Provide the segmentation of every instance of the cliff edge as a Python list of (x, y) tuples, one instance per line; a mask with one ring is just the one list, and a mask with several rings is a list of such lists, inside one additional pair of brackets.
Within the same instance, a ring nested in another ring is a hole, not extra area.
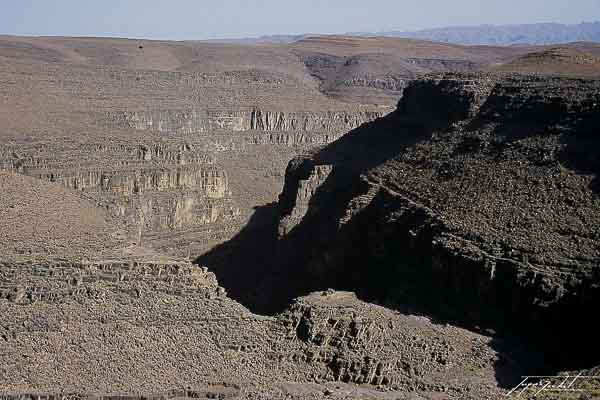
[(541, 345), (550, 365), (560, 368), (590, 366), (600, 360), (588, 319), (599, 304), (600, 216), (598, 173), (600, 162), (597, 130), (600, 120), (600, 81), (549, 77), (453, 75), (427, 77), (409, 84), (395, 112), (359, 128), (319, 151), (290, 161), (280, 202), (279, 240), (289, 266), (297, 271), (305, 288), (328, 287), (355, 291), (363, 298), (399, 308), (412, 307), (471, 326), (502, 332)]

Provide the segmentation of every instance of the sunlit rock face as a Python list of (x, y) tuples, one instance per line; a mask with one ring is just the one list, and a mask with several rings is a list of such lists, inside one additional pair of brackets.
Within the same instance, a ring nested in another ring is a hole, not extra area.
[(189, 135), (222, 130), (238, 132), (245, 131), (296, 132), (309, 132), (335, 134), (340, 135), (361, 125), (383, 115), (383, 112), (373, 111), (326, 111), (322, 112), (314, 111), (278, 111), (259, 109), (232, 111), (193, 110), (186, 111), (164, 110), (144, 112), (140, 111), (128, 112), (109, 112), (98, 117), (99, 124), (112, 127), (123, 128), (131, 128), (141, 130), (155, 130), (166, 133), (174, 134)]

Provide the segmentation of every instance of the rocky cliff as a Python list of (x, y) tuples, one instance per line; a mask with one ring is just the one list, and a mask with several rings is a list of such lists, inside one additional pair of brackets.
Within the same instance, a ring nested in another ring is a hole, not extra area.
[[(366, 104), (392, 104), (393, 100), (401, 97), (403, 91), (412, 80), (424, 74), (450, 72), (472, 72), (481, 69), (483, 62), (456, 58), (456, 54), (438, 52), (439, 49), (427, 52), (428, 57), (423, 57), (418, 48), (408, 46), (403, 52), (403, 56), (389, 54), (392, 44), (366, 52), (356, 50), (362, 40), (355, 38), (346, 40), (331, 38), (307, 38), (296, 44), (296, 52), (312, 75), (318, 80), (322, 92), (337, 98), (355, 98)], [(337, 51), (327, 54), (318, 44), (330, 41), (337, 47)]]
[(102, 144), (94, 143), (72, 149), (51, 145), (30, 149), (24, 146), (3, 146), (1, 152), (3, 169), (58, 184), (79, 192), (124, 222), (130, 229), (137, 230), (137, 241), (141, 242), (142, 236), (153, 233), (196, 228), (233, 219), (240, 213), (231, 199), (227, 173), (210, 157), (185, 143), (161, 142), (134, 145)]
[(185, 259), (162, 255), (127, 241), (119, 234), (120, 222), (85, 198), (85, 193), (21, 174), (0, 172), (0, 268), (0, 391), (5, 399), (122, 398), (138, 399), (154, 398), (281, 399), (365, 398), (384, 399), (411, 394), (434, 398), (444, 393), (456, 393), (473, 400), (486, 396), (502, 396), (496, 381), (496, 364), (503, 358), (490, 337), (453, 327), (440, 327), (428, 319), (408, 316), (358, 300), (353, 294), (325, 291), (298, 299), (285, 313), (268, 317), (256, 315), (229, 297), (212, 272)]
[(141, 112), (108, 112), (96, 118), (101, 125), (113, 128), (130, 128), (144, 130), (150, 129), (170, 134), (189, 135), (220, 130), (239, 132), (249, 131), (308, 132), (327, 133), (340, 135), (361, 125), (383, 115), (383, 112), (373, 111), (326, 111), (322, 112), (314, 111), (297, 111), (293, 112), (256, 109), (233, 111), (198, 110), (191, 109), (186, 111), (170, 110), (165, 110)]
[[(600, 82), (573, 79), (451, 75), (418, 80), (407, 87), (395, 113), (359, 128), (310, 156), (291, 161), (279, 205), (282, 215), (279, 226), (280, 245), (292, 268), (302, 271), (295, 275), (309, 289), (329, 286), (357, 291), (362, 296), (396, 307), (418, 307), (441, 317), (531, 340), (545, 347), (549, 366), (592, 365), (600, 359), (588, 319), (600, 302), (599, 237), (600, 207), (597, 180), (600, 156), (596, 132), (600, 117)], [(573, 343), (568, 349), (556, 347), (559, 342)]]

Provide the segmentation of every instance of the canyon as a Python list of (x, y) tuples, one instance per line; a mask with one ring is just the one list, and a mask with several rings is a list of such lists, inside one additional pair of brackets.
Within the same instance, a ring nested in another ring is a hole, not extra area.
[(596, 69), (597, 45), (581, 43), (557, 46), (473, 47), (406, 39), (313, 36), (289, 43), (240, 44), (185, 41), (180, 42), (92, 38), (31, 38), (0, 36), (0, 315), (0, 396), (11, 399), (71, 397), (146, 398), (293, 398), (462, 399), (503, 398), (522, 375), (590, 371), (600, 360), (590, 319), (598, 304), (598, 155), (595, 131), (600, 121), (600, 85)]
[(596, 307), (598, 283), (596, 222), (598, 205), (596, 179), (598, 155), (594, 132), (598, 119), (598, 81), (526, 77), (446, 76), (418, 80), (407, 88), (397, 110), (386, 118), (367, 124), (307, 158), (296, 159), (289, 165), (279, 205), (282, 216), (277, 229), (281, 242), (291, 241), (286, 251), (294, 251), (287, 264), (294, 262), (309, 289), (317, 282), (324, 286), (356, 291), (365, 298), (385, 303), (420, 306), (439, 316), (498, 331), (529, 332), (539, 344), (543, 338), (555, 343), (547, 345), (553, 349), (558, 343), (574, 342), (567, 354), (556, 354), (560, 363), (595, 363), (594, 338), (585, 334), (585, 315)]

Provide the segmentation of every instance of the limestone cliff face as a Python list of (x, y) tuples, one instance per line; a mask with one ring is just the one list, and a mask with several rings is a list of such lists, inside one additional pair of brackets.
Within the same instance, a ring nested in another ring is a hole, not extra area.
[(224, 198), (227, 192), (227, 177), (226, 172), (210, 166), (194, 165), (190, 166), (177, 166), (170, 169), (163, 167), (140, 166), (140, 169), (122, 170), (91, 170), (44, 172), (25, 170), (28, 175), (53, 182), (57, 182), (71, 189), (92, 192), (109, 192), (126, 196), (137, 194), (142, 194), (149, 191), (166, 192), (172, 190), (184, 190), (196, 189), (204, 192), (209, 198), (220, 199)]
[[(308, 157), (290, 162), (280, 200), (280, 242), (310, 289), (329, 286), (353, 290), (381, 302), (422, 307), (440, 315), (519, 334), (534, 333), (544, 337), (536, 342), (554, 346), (557, 340), (572, 340), (575, 332), (586, 331), (585, 315), (600, 304), (599, 283), (600, 238), (595, 227), (600, 221), (597, 174), (600, 170), (596, 127), (600, 119), (600, 83), (594, 81), (509, 77), (450, 76), (423, 79), (410, 84), (395, 113), (348, 133), (334, 143)], [(576, 355), (570, 356), (558, 350), (549, 352), (563, 362), (584, 363), (599, 355), (585, 350), (593, 341), (589, 335), (581, 334)]]
[[(193, 151), (186, 145), (179, 148), (157, 144), (133, 146), (97, 145), (87, 153), (82, 148), (74, 160), (70, 154), (53, 153), (56, 159), (48, 159), (52, 151), (45, 152), (47, 158), (33, 156), (23, 157), (9, 153), (4, 159), (4, 167), (29, 176), (59, 184), (73, 190), (79, 191), (96, 200), (99, 205), (108, 209), (115, 215), (124, 219), (129, 226), (139, 228), (139, 232), (146, 233), (194, 228), (236, 218), (239, 212), (232, 202), (227, 173), (207, 157)], [(102, 157), (112, 161), (107, 163)]]
[(250, 115), (249, 124), (244, 126), (251, 130), (280, 131), (294, 131), (340, 133), (356, 128), (364, 123), (380, 117), (382, 113), (373, 111), (355, 112), (341, 112), (337, 111), (321, 112), (294, 112), (290, 113), (282, 112), (265, 111), (258, 109), (252, 111)]
[[(249, 213), (251, 207), (240, 201), (239, 177), (254, 174), (254, 169), (265, 169), (251, 196), (263, 196), (264, 189), (261, 185), (278, 184), (281, 166), (302, 148), (310, 148), (330, 143), (346, 132), (381, 115), (383, 111), (369, 111), (353, 106), (354, 111), (285, 111), (260, 108), (223, 108), (151, 109), (144, 111), (122, 111), (116, 106), (108, 111), (91, 112), (91, 118), (103, 132), (108, 128), (148, 131), (143, 133), (129, 131), (126, 135), (141, 135), (141, 142), (109, 139), (105, 143), (95, 140), (78, 139), (67, 144), (44, 143), (33, 146), (0, 145), (0, 167), (62, 185), (92, 197), (96, 203), (124, 221), (126, 225), (135, 231), (138, 239), (151, 236), (152, 240), (175, 231), (180, 231), (181, 242), (173, 246), (173, 251), (183, 255), (176, 248), (193, 247), (195, 252), (202, 252), (231, 235), (239, 229), (242, 215)], [(244, 152), (257, 159), (249, 170), (242, 166), (240, 171), (226, 170), (222, 165), (232, 165), (234, 159)], [(275, 155), (263, 156), (260, 146), (288, 147)], [(208, 155), (223, 151), (221, 166)], [(272, 173), (278, 174), (277, 178), (263, 178)], [(164, 241), (160, 244), (170, 249), (171, 244)]]
[(197, 133), (207, 132), (219, 129), (224, 130), (239, 131), (243, 130), (244, 122), (244, 116), (240, 113), (218, 112), (214, 112), (194, 110), (161, 110), (157, 111), (136, 111), (108, 112), (99, 118), (99, 122), (103, 125), (118, 128), (127, 128), (143, 130), (154, 130), (167, 133), (189, 135)]
[(337, 134), (306, 132), (257, 132), (251, 135), (250, 143), (258, 145), (276, 145), (290, 147), (314, 147), (324, 145), (330, 143), (340, 136)]
[(341, 111), (306, 112), (302, 111), (290, 112), (267, 110), (257, 108), (245, 111), (177, 110), (108, 112), (96, 118), (101, 125), (119, 128), (130, 128), (144, 130), (154, 130), (166, 133), (187, 135), (224, 130), (237, 132), (244, 131), (293, 132), (314, 132), (334, 134), (341, 134), (357, 127), (382, 115), (380, 111), (359, 111), (355, 112)]

